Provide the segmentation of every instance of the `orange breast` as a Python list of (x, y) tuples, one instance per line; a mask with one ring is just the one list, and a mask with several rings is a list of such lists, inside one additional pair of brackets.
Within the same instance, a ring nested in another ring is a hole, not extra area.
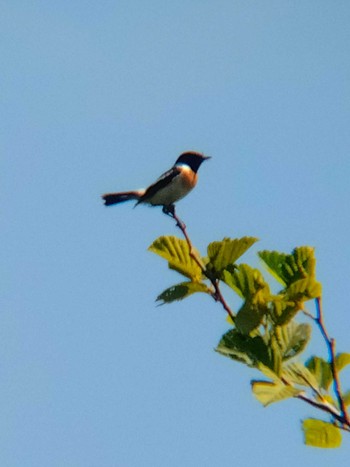
[(181, 174), (173, 179), (167, 186), (160, 190), (152, 198), (149, 202), (153, 205), (170, 205), (176, 203), (177, 201), (185, 196), (193, 189), (197, 182), (197, 174), (192, 171), (188, 166), (182, 166), (181, 169)]

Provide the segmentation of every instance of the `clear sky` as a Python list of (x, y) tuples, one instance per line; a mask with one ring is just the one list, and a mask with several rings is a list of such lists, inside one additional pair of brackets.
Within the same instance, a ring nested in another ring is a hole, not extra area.
[[(339, 450), (320, 451), (303, 446), (299, 420), (319, 414), (300, 402), (292, 400), (263, 409), (251, 395), (249, 381), (258, 375), (212, 351), (228, 327), (223, 310), (207, 296), (197, 295), (179, 303), (157, 308), (154, 298), (179, 278), (146, 248), (162, 234), (180, 234), (160, 209), (125, 205), (106, 209), (99, 196), (107, 191), (145, 187), (172, 165), (180, 152), (191, 148), (213, 157), (201, 167), (197, 189), (179, 204), (178, 212), (187, 224), (191, 238), (204, 255), (207, 242), (250, 234), (261, 240), (244, 259), (254, 262), (258, 249), (277, 249), (288, 252), (298, 244), (316, 246), (319, 278), (323, 283), (326, 321), (340, 351), (350, 351), (349, 289), (350, 69), (350, 2), (341, 1), (129, 0), (29, 0), (4, 0), (1, 9), (2, 70), (1, 75), (1, 235), (2, 254), (0, 334), (0, 466), (5, 467), (74, 467), (283, 466), (346, 465), (350, 456), (349, 436)], [(313, 350), (326, 357), (322, 340), (317, 337)], [(350, 387), (350, 370), (344, 370), (344, 386)]]

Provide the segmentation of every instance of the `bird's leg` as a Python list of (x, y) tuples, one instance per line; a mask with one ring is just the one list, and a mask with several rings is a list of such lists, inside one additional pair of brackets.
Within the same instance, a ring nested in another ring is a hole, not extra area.
[(164, 214), (168, 215), (176, 221), (176, 225), (182, 230), (186, 229), (186, 225), (180, 220), (176, 213), (174, 204), (170, 204), (172, 205), (165, 206), (164, 205), (162, 209)]
[(167, 206), (164, 205), (162, 209), (163, 213), (170, 216), (170, 217), (174, 218), (175, 212), (175, 206), (172, 204)]

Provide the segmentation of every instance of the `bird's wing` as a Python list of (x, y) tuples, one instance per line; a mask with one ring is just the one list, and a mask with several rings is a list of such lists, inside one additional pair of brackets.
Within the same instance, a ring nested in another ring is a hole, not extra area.
[(160, 190), (164, 188), (177, 176), (181, 173), (181, 170), (177, 167), (175, 166), (160, 176), (155, 183), (154, 183), (147, 188), (144, 194), (140, 199), (139, 202), (147, 201), (149, 199), (154, 195)]

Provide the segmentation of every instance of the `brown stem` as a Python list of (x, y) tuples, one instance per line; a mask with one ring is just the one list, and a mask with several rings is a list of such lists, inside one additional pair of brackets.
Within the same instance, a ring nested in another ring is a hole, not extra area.
[(204, 264), (195, 252), (191, 241), (188, 235), (187, 231), (186, 226), (177, 215), (174, 206), (170, 209), (163, 209), (164, 212), (172, 217), (176, 222), (177, 227), (181, 230), (186, 240), (189, 249), (189, 253), (191, 257), (196, 263), (200, 268), (204, 276), (209, 279), (214, 288), (214, 292), (212, 294), (213, 300), (220, 302), (225, 310), (228, 314), (234, 323), (235, 318), (234, 314), (228, 305), (223, 296), (221, 292), (219, 284), (219, 280), (210, 276), (207, 271)]
[(347, 424), (344, 419), (343, 415), (338, 412), (333, 406), (319, 402), (315, 401), (315, 400), (310, 398), (304, 394), (299, 394), (295, 397), (299, 399), (300, 399), (318, 409), (328, 413), (329, 414), (339, 422), (346, 431), (350, 431), (350, 426), (347, 426)]
[(326, 343), (329, 355), (331, 370), (333, 378), (334, 390), (338, 403), (341, 413), (341, 420), (337, 419), (349, 427), (350, 427), (350, 421), (342, 394), (339, 376), (336, 364), (335, 344), (335, 340), (329, 337), (328, 333), (325, 327), (323, 315), (322, 305), (321, 298), (319, 297), (315, 299), (316, 305), (316, 312), (317, 314), (315, 320)]
[(219, 284), (219, 280), (209, 278), (215, 290), (215, 295), (213, 295), (214, 299), (222, 304), (223, 307), (230, 317), (233, 323), (235, 322), (235, 317), (232, 311), (225, 300), (221, 292)]

